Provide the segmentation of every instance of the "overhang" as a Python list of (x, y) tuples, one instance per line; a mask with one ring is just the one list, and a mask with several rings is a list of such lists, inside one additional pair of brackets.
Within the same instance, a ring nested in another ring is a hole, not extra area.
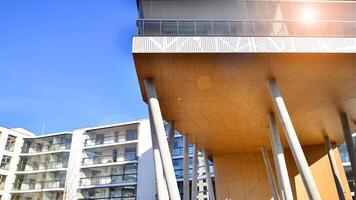
[[(187, 136), (189, 140), (214, 155), (230, 153), (259, 151), (259, 145), (269, 146), (269, 133), (267, 113), (274, 110), (267, 84), (269, 78), (275, 78), (280, 88), (299, 138), (302, 145), (323, 144), (323, 135), (327, 134), (333, 142), (340, 143), (344, 140), (338, 113), (344, 110), (349, 116), (352, 130), (355, 130), (356, 114), (356, 38), (318, 38), (256, 37), (252, 38), (246, 37), (134, 37), (133, 49), (135, 65), (143, 97), (147, 101), (143, 82), (144, 78), (153, 78), (163, 115), (165, 120), (169, 121), (173, 120), (178, 131)], [(286, 137), (282, 136), (283, 145), (287, 148)]]

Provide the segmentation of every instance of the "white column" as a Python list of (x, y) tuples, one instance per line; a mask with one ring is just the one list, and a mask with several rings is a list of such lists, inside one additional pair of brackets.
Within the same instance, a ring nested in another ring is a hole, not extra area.
[(293, 200), (293, 195), (291, 187), (287, 168), (286, 164), (285, 159), (283, 148), (280, 137), (279, 132), (275, 118), (274, 113), (272, 112), (268, 115), (270, 130), (270, 138), (272, 149), (273, 156), (277, 174), (278, 182), (280, 193), (280, 198), (283, 200)]
[(193, 156), (192, 177), (192, 185), (191, 190), (192, 188), (191, 196), (191, 200), (196, 200), (197, 198), (197, 182), (198, 172), (197, 174), (198, 166), (198, 153), (197, 146), (195, 145), (193, 146), (194, 150)]
[(333, 150), (328, 136), (324, 136), (324, 141), (326, 150), (328, 154), (329, 162), (331, 166), (332, 171), (335, 183), (338, 194), (340, 200), (345, 200), (344, 192), (341, 183), (340, 178), (337, 167), (336, 161), (335, 159)]
[(155, 129), (157, 137), (158, 145), (161, 157), (164, 173), (166, 178), (167, 186), (169, 194), (169, 200), (180, 200), (180, 196), (176, 179), (175, 175), (172, 161), (166, 136), (166, 134), (160, 108), (159, 103), (154, 86), (153, 81), (146, 79), (144, 81), (148, 100), (147, 101), (148, 105), (151, 110), (151, 119), (153, 122), (153, 126)]
[(169, 129), (168, 142), (171, 155), (173, 156), (174, 142), (175, 128), (174, 123), (172, 120), (169, 124)]
[(189, 144), (188, 140), (186, 136), (183, 136), (183, 157), (184, 155), (183, 160), (183, 200), (189, 200)]
[(274, 200), (278, 200), (279, 198), (278, 194), (275, 180), (273, 175), (273, 171), (271, 166), (268, 154), (264, 146), (260, 146), (261, 150), (263, 157), (263, 158), (267, 173), (269, 182), (270, 184), (272, 193)]
[(302, 178), (305, 187), (307, 192), (310, 199), (315, 200), (321, 200), (319, 192), (308, 164), (296, 133), (291, 120), (285, 104), (278, 87), (274, 79), (269, 79), (269, 89), (283, 128), (291, 150), (297, 166), (299, 172)]
[(153, 123), (151, 111), (149, 108), (150, 125), (151, 133), (152, 146), (153, 150), (154, 162), (156, 178), (156, 186), (157, 190), (158, 200), (164, 200), (169, 199), (169, 197), (166, 182), (163, 171), (162, 162), (158, 146), (157, 136), (156, 133)]
[(206, 181), (208, 185), (209, 200), (215, 200), (214, 190), (212, 182), (211, 174), (210, 172), (209, 161), (206, 153), (204, 149), (203, 152), (202, 151), (204, 158), (204, 165), (206, 173)]
[(350, 128), (349, 121), (348, 123), (348, 118), (346, 113), (342, 113), (341, 115), (340, 113), (340, 118), (342, 125), (344, 135), (347, 148), (350, 160), (352, 171), (353, 176), (354, 186), (356, 186), (356, 149), (353, 143), (352, 134)]

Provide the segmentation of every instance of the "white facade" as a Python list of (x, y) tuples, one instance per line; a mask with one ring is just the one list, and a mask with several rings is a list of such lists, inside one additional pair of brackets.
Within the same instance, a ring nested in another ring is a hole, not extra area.
[(152, 147), (149, 123), (147, 119), (112, 125), (77, 129), (72, 132), (63, 132), (37, 137), (33, 134), (21, 129), (12, 130), (0, 127), (0, 149), (10, 148), (6, 143), (9, 136), (17, 137), (11, 147), (12, 151), (6, 150), (0, 151), (0, 159), (7, 156), (11, 158), (9, 163), (4, 162), (1, 166), (6, 169), (0, 169), (0, 194), (2, 200), (18, 199), (35, 200), (66, 200), (95, 198), (104, 199), (133, 199), (148, 200), (155, 199), (155, 185)]
[(33, 137), (33, 134), (23, 129), (8, 129), (0, 126), (0, 161), (1, 159), (0, 172), (1, 179), (0, 186), (0, 198), (5, 200), (10, 199), (10, 193), (13, 187), (13, 184), (15, 180), (15, 174), (20, 157), (19, 156), (21, 149), (23, 145), (23, 137)]

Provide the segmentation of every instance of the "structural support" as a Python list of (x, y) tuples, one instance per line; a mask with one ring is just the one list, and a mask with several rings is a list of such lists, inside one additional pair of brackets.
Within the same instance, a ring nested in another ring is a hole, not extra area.
[(211, 175), (210, 171), (209, 162), (207, 155), (205, 151), (206, 150), (203, 150), (204, 164), (205, 169), (206, 173), (206, 181), (208, 185), (209, 200), (215, 200), (214, 188), (213, 187)]
[(268, 154), (264, 146), (261, 146), (261, 150), (263, 157), (263, 158), (267, 173), (269, 182), (271, 187), (272, 193), (274, 200), (279, 200), (279, 198), (278, 194), (275, 180), (273, 175), (273, 171), (271, 166)]
[(173, 156), (174, 142), (175, 128), (174, 123), (172, 120), (169, 124), (169, 129), (168, 142), (171, 155)]
[(270, 130), (270, 137), (274, 161), (276, 168), (277, 175), (280, 194), (280, 198), (283, 200), (293, 200), (293, 195), (291, 187), (287, 168), (285, 160), (283, 148), (280, 137), (279, 132), (276, 121), (275, 116), (273, 112), (272, 112), (268, 115)]
[(328, 136), (324, 136), (324, 140), (325, 146), (328, 156), (334, 179), (338, 194), (340, 200), (345, 200), (344, 191), (341, 184), (340, 178), (337, 167), (336, 161), (335, 159), (333, 150)]
[(189, 200), (189, 193), (190, 195), (189, 186), (189, 144), (188, 140), (186, 136), (183, 136), (183, 200)]
[(347, 148), (350, 160), (352, 171), (353, 176), (354, 186), (356, 186), (356, 149), (353, 143), (351, 130), (350, 127), (348, 120), (347, 114), (346, 113), (342, 113), (341, 115), (340, 113), (340, 118), (342, 125), (344, 135)]
[(166, 138), (166, 134), (160, 108), (159, 103), (152, 79), (151, 80), (145, 79), (144, 81), (146, 89), (147, 98), (148, 98), (147, 102), (150, 110), (151, 110), (151, 116), (150, 120), (151, 120), (157, 136), (158, 145), (161, 157), (163, 168), (164, 173), (166, 180), (169, 197), (170, 200), (180, 200), (180, 196), (176, 179), (175, 175), (172, 161), (167, 140)]
[(270, 92), (281, 122), (283, 128), (295, 161), (299, 172), (302, 178), (305, 187), (309, 197), (309, 199), (316, 200), (321, 200), (319, 192), (314, 180), (313, 176), (309, 167), (301, 146), (291, 120), (284, 101), (282, 97), (279, 89), (274, 79), (270, 79), (268, 84)]
[(191, 191), (192, 189), (191, 196), (191, 200), (196, 200), (197, 198), (197, 186), (198, 170), (198, 151), (196, 145), (194, 145), (193, 148), (194, 148), (192, 168), (192, 182)]
[(152, 117), (150, 108), (149, 111), (150, 122), (151, 132), (152, 146), (153, 150), (154, 162), (156, 178), (156, 186), (157, 190), (158, 200), (164, 200), (169, 198), (168, 196), (168, 192), (166, 182), (164, 176), (161, 158), (158, 146), (157, 136), (154, 127), (153, 123), (151, 119)]

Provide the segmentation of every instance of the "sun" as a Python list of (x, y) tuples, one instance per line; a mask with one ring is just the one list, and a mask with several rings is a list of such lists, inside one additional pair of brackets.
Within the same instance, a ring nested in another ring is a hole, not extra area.
[(307, 22), (311, 22), (315, 21), (316, 17), (316, 11), (314, 9), (310, 8), (306, 8), (302, 10), (302, 20)]

